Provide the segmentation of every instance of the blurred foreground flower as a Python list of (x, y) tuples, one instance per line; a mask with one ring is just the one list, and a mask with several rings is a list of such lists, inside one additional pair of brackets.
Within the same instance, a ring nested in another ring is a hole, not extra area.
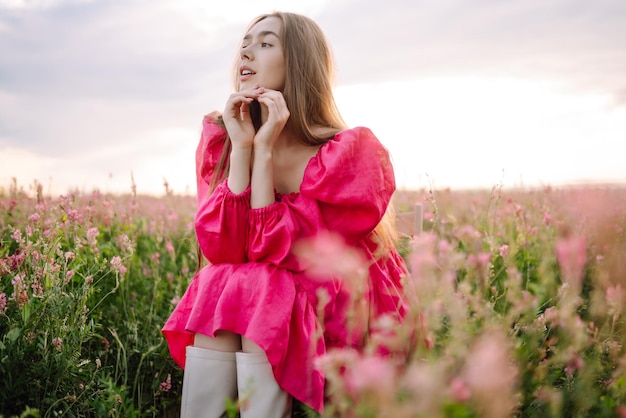
[(512, 351), (509, 341), (501, 331), (491, 330), (480, 336), (470, 351), (462, 375), (463, 381), (466, 382), (476, 409), (482, 418), (499, 418), (511, 416), (517, 403), (515, 394), (517, 383), (517, 369), (512, 360)]
[(584, 238), (573, 236), (558, 239), (555, 245), (557, 260), (563, 277), (562, 278), (564, 282), (569, 284), (577, 294), (581, 288), (586, 258), (586, 243)]
[(307, 267), (309, 274), (320, 279), (327, 279), (333, 277), (339, 276), (345, 279), (352, 278), (356, 276), (360, 277), (367, 273), (365, 256), (358, 250), (348, 246), (340, 235), (330, 232), (323, 232), (311, 238), (300, 241), (294, 247), (293, 252)]

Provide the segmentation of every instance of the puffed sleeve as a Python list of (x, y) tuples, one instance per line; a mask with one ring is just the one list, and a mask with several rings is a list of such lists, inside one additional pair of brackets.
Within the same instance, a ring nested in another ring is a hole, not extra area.
[(195, 229), (199, 246), (204, 256), (212, 263), (241, 263), (247, 261), (248, 215), (250, 204), (250, 189), (236, 195), (231, 192), (227, 185), (227, 181), (221, 182), (210, 194), (210, 183), (215, 169), (225, 145), (226, 133), (224, 129), (216, 123), (216, 113), (204, 117), (201, 138), (196, 153), (196, 172), (198, 191), (198, 209), (195, 216)]
[(302, 238), (313, 236), (322, 231), (331, 231), (341, 235), (349, 245), (355, 245), (371, 233), (383, 217), (395, 188), (393, 168), (387, 151), (369, 129), (360, 127), (341, 132), (323, 146), (307, 165), (299, 194), (289, 195), (272, 205), (250, 211), (250, 223), (248, 256), (250, 260), (268, 262), (297, 270), (298, 265), (291, 254), (292, 245)]

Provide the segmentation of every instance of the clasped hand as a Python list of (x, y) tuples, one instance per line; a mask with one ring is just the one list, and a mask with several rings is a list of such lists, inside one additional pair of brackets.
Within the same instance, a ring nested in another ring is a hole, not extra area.
[[(266, 89), (255, 85), (255, 88), (242, 90), (231, 95), (228, 100), (223, 115), (223, 120), (233, 146), (242, 149), (263, 148), (272, 149), (276, 140), (286, 124), (290, 114), (281, 91)], [(256, 134), (250, 114), (250, 105), (255, 99), (260, 103), (262, 110), (263, 124)]]

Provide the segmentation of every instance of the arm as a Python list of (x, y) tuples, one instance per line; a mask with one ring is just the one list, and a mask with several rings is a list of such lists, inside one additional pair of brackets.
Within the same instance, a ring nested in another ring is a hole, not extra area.
[(263, 108), (267, 110), (267, 119), (254, 137), (254, 153), (251, 180), (251, 208), (260, 208), (268, 206), (275, 202), (273, 161), (272, 157), (274, 146), (278, 137), (283, 130), (290, 115), (281, 92), (270, 90), (263, 90), (257, 99)]
[(248, 188), (250, 181), (250, 169), (252, 149), (233, 146), (230, 155), (230, 165), (228, 177), (228, 188), (235, 194), (239, 194)]
[(195, 230), (199, 246), (206, 258), (212, 263), (230, 262), (235, 263), (245, 262), (247, 258), (247, 246), (249, 201), (250, 195), (249, 188), (240, 194), (234, 194), (229, 188), (227, 182), (222, 182), (211, 192), (210, 185), (218, 162), (226, 144), (226, 132), (216, 121), (219, 115), (213, 114), (204, 117), (201, 139), (196, 152), (196, 171), (198, 191), (198, 208), (195, 215)]
[(250, 184), (250, 172), (251, 158), (255, 133), (249, 110), (249, 106), (252, 101), (258, 98), (264, 89), (258, 88), (253, 88), (240, 91), (231, 95), (228, 100), (224, 111), (223, 118), (225, 126), (231, 140), (232, 146), (230, 157), (230, 167), (228, 175), (228, 187), (235, 194), (239, 194), (246, 190)]
[(268, 206), (275, 203), (275, 198), (273, 176), (273, 167), (272, 150), (265, 146), (256, 146), (254, 150), (253, 165), (251, 179), (251, 208), (260, 208)]
[[(262, 93), (263, 89), (257, 88), (243, 90), (232, 94), (227, 101), (222, 117), (232, 145), (229, 157), (229, 169), (227, 181), (219, 185), (212, 194), (201, 200), (195, 219), (196, 235), (203, 254), (211, 263), (242, 263), (247, 261), (248, 215), (250, 204), (250, 167), (255, 132), (248, 106)], [(213, 165), (198, 171), (212, 172), (216, 158), (207, 158)], [(204, 190), (205, 196), (207, 187), (199, 184), (199, 191)]]

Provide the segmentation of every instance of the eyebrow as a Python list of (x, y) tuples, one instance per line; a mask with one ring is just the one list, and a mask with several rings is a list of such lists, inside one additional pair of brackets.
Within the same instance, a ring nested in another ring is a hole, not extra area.
[[(256, 36), (259, 37), (263, 37), (268, 35), (272, 35), (280, 39), (280, 38), (276, 33), (272, 31), (266, 30), (267, 31), (262, 31)], [(246, 34), (243, 38), (243, 40), (248, 40), (252, 38), (252, 35), (248, 34)]]

